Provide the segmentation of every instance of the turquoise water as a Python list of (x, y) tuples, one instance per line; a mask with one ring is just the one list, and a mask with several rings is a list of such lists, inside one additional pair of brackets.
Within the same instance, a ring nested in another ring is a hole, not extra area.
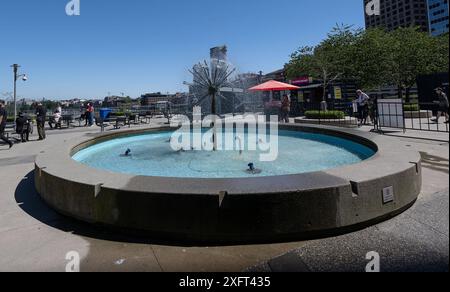
[[(94, 145), (80, 151), (74, 155), (73, 159), (93, 168), (134, 175), (186, 178), (230, 178), (275, 176), (313, 172), (358, 163), (374, 155), (374, 151), (370, 148), (352, 141), (328, 135), (289, 131), (280, 131), (278, 137), (278, 156), (275, 161), (267, 162), (260, 162), (261, 151), (248, 151), (246, 146), (242, 152), (238, 145), (235, 151), (218, 151), (214, 152), (202, 151), (173, 151), (169, 142), (173, 133), (167, 132), (139, 135), (115, 139)], [(247, 171), (249, 163), (253, 163), (259, 171), (251, 173)], [(125, 156), (127, 149), (131, 149), (131, 155)], [(247, 142), (248, 134), (245, 134), (245, 138), (241, 139)], [(265, 143), (258, 139), (259, 143)]]

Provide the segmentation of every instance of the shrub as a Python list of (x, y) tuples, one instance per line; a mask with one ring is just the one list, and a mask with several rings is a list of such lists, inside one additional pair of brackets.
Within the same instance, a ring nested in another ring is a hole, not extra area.
[(420, 111), (420, 106), (417, 104), (405, 104), (404, 107), (404, 111), (409, 112), (416, 112)]
[(345, 113), (341, 111), (309, 111), (305, 112), (305, 117), (308, 119), (344, 119), (345, 117)]
[(112, 117), (116, 117), (125, 116), (125, 112), (114, 112), (109, 115)]

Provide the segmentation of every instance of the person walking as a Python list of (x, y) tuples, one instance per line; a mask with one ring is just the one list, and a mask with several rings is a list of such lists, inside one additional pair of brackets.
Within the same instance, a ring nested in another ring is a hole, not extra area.
[(438, 101), (435, 102), (439, 105), (439, 109), (437, 113), (436, 119), (432, 119), (433, 122), (438, 123), (440, 118), (440, 117), (444, 115), (446, 119), (445, 123), (448, 124), (449, 122), (449, 101), (447, 96), (442, 88), (437, 88), (435, 91), (438, 96)]
[(12, 148), (14, 144), (4, 136), (5, 129), (7, 121), (7, 112), (5, 108), (5, 102), (2, 100), (0, 100), (0, 140), (4, 141), (5, 143), (9, 145), (9, 148)]
[(42, 103), (38, 103), (38, 105), (36, 109), (36, 119), (38, 132), (39, 138), (40, 141), (46, 139), (45, 126), (46, 116), (47, 112)]
[(359, 126), (365, 125), (367, 122), (368, 113), (370, 97), (365, 93), (361, 90), (357, 90), (357, 98), (356, 102), (358, 109), (358, 116)]

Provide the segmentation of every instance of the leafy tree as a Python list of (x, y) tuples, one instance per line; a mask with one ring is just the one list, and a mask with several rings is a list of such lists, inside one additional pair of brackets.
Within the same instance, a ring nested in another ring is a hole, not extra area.
[(387, 81), (391, 84), (397, 85), (399, 89), (399, 97), (403, 98), (403, 92), (406, 91), (406, 101), (409, 102), (409, 91), (416, 83), (417, 76), (425, 74), (429, 74), (448, 71), (448, 43), (444, 44), (443, 39), (431, 37), (428, 33), (419, 31), (418, 28), (409, 27), (407, 28), (400, 28), (388, 34), (386, 41), (389, 45), (389, 51), (391, 60), (389, 69), (387, 72)]
[(448, 72), (449, 64), (449, 38), (448, 34), (441, 37), (433, 37), (412, 27), (402, 28), (389, 32), (379, 29), (370, 29), (365, 31), (342, 25), (334, 28), (323, 42), (315, 47), (302, 47), (292, 54), (290, 62), (285, 67), (288, 77), (293, 78), (306, 75), (322, 80), (324, 91), (323, 101), (325, 100), (326, 88), (337, 79), (354, 81), (363, 88), (373, 88), (388, 85), (396, 85), (399, 89), (399, 96), (403, 98), (403, 92), (406, 91), (406, 98), (409, 102), (409, 91), (416, 83), (417, 75), (428, 74), (443, 72)]
[(289, 78), (293, 78), (306, 75), (322, 81), (323, 91), (323, 101), (326, 101), (326, 90), (328, 86), (338, 79), (345, 79), (351, 76), (352, 67), (350, 61), (352, 57), (353, 49), (362, 31), (359, 29), (354, 29), (350, 26), (341, 25), (334, 28), (325, 40), (315, 47), (302, 47), (292, 54), (290, 62), (286, 66), (287, 74)]
[(388, 41), (389, 37), (387, 32), (381, 29), (369, 29), (360, 35), (351, 51), (351, 58), (348, 58), (348, 61), (353, 70), (349, 77), (351, 79), (355, 81), (360, 88), (371, 89), (385, 85), (388, 78), (387, 75), (392, 65), (392, 58), (390, 52), (390, 44)]

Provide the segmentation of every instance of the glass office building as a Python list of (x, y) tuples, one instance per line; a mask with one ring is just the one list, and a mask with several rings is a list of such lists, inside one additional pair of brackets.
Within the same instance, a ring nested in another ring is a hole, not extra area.
[(434, 36), (438, 36), (449, 32), (449, 9), (448, 0), (428, 0), (428, 4), (429, 22), (430, 33)]
[[(380, 15), (369, 15), (365, 13), (366, 28), (383, 28), (389, 31), (395, 30), (400, 27), (419, 27), (422, 31), (427, 32), (429, 31), (428, 11), (427, 6), (427, 0), (380, 0)], [(364, 0), (364, 8), (372, 1), (370, 0)], [(448, 0), (445, 0), (446, 3)]]

